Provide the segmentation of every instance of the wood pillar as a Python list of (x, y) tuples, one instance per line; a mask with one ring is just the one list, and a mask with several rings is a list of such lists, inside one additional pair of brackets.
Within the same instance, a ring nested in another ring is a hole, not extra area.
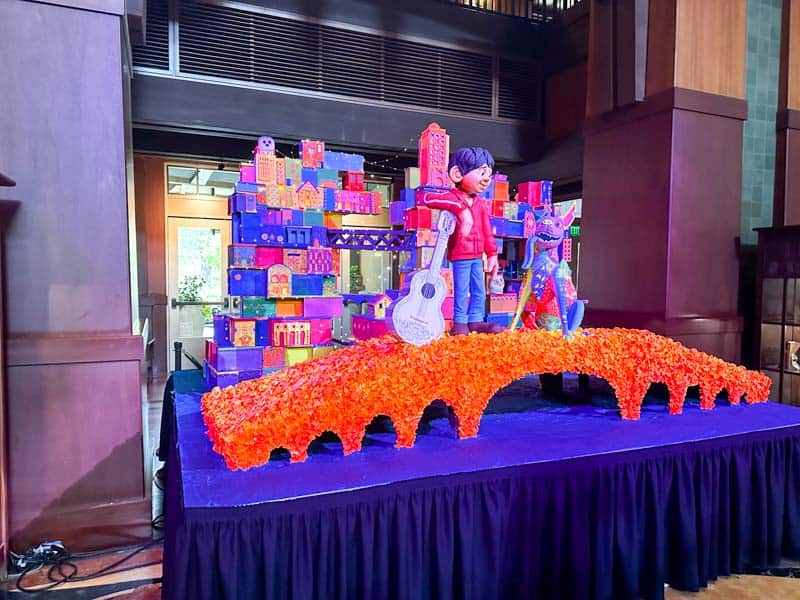
[[(617, 11), (617, 4), (631, 4), (634, 0), (592, 0), (585, 136), (580, 294), (589, 299), (586, 322), (590, 326), (621, 326), (646, 328), (729, 360), (740, 360), (742, 321), (737, 315), (738, 269), (736, 242), (740, 227), (742, 126), (747, 114), (745, 94), (746, 0), (651, 0), (646, 12)], [(613, 18), (624, 13), (634, 25), (646, 18), (646, 57), (625, 55), (642, 51), (641, 26), (635, 28), (637, 43), (622, 45), (613, 39), (624, 27)], [(633, 82), (645, 79), (645, 93), (642, 101), (620, 102), (618, 72), (629, 72), (633, 65)]]
[(773, 226), (800, 224), (800, 0), (783, 0), (782, 11), (781, 46), (779, 81), (778, 106), (776, 118), (776, 148)]
[(5, 80), (0, 97), (0, 169), (14, 176), (17, 184), (14, 194), (22, 203), (4, 237), (7, 414), (8, 448), (8, 494), (10, 549), (19, 553), (45, 540), (60, 539), (73, 551), (128, 544), (151, 534), (149, 503), (145, 497), (140, 368), (143, 346), (131, 301), (133, 262), (128, 239), (135, 225), (129, 221), (125, 149), (123, 1), (30, 2), (21, 0), (4, 0), (0, 2), (0, 72)]

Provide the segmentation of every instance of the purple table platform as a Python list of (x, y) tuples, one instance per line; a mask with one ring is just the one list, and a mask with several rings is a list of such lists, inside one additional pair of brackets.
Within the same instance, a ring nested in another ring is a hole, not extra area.
[(412, 449), (394, 449), (392, 433), (368, 433), (362, 452), (343, 457), (339, 443), (317, 443), (307, 462), (294, 464), (282, 459), (248, 471), (229, 471), (208, 441), (199, 408), (201, 378), (193, 372), (175, 373), (175, 423), (168, 474), (164, 593), (168, 598), (512, 598), (661, 598), (665, 581), (680, 589), (695, 590), (720, 575), (775, 563), (783, 556), (800, 556), (800, 409), (774, 403), (733, 406), (721, 400), (713, 411), (701, 411), (697, 403), (688, 400), (681, 416), (669, 416), (665, 402), (646, 402), (639, 422), (621, 421), (612, 398), (595, 394), (580, 404), (568, 389), (562, 402), (547, 401), (530, 378), (499, 392), (483, 419), (477, 439), (456, 440), (446, 418), (433, 419)]

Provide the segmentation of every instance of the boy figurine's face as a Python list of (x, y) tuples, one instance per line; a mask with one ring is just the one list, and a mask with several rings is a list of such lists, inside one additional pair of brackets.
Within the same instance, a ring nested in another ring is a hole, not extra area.
[(491, 182), (492, 168), (485, 164), (479, 167), (470, 171), (463, 175), (457, 167), (452, 167), (450, 175), (454, 182), (464, 191), (470, 194), (481, 194), (488, 188)]

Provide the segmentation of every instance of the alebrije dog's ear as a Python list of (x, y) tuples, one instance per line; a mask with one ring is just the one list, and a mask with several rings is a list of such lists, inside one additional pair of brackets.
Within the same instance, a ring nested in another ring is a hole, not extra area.
[(573, 201), (567, 211), (561, 217), (563, 223), (565, 228), (569, 227), (573, 222), (575, 217), (575, 213), (577, 206), (576, 202)]

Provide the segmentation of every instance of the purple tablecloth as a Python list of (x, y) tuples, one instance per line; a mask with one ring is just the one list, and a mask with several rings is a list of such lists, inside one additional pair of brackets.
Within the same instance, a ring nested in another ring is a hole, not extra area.
[(730, 406), (722, 400), (714, 411), (702, 411), (689, 400), (681, 416), (670, 416), (664, 403), (646, 402), (639, 422), (623, 422), (609, 398), (593, 398), (591, 403), (566, 405), (525, 394), (512, 400), (515, 411), (484, 415), (477, 439), (455, 440), (446, 419), (436, 419), (411, 449), (393, 449), (393, 433), (369, 434), (361, 452), (343, 458), (336, 443), (321, 444), (305, 463), (276, 462), (244, 472), (228, 471), (206, 437), (199, 409), (199, 379), (194, 373), (176, 373), (174, 449), (168, 467), (165, 597), (174, 598), (422, 598), (426, 597), (505, 598), (513, 597), (608, 598), (662, 597), (665, 581), (682, 589), (696, 589), (720, 574), (777, 562), (782, 554), (800, 555), (800, 409), (776, 404)]

